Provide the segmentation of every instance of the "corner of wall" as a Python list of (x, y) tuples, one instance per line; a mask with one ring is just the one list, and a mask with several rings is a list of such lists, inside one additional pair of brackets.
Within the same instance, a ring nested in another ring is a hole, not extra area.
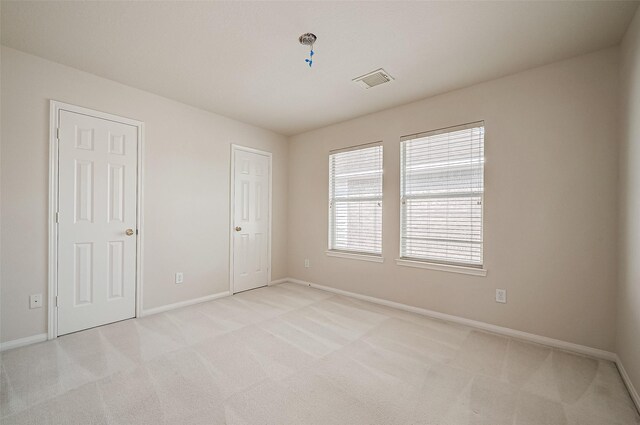
[(615, 350), (618, 356), (618, 367), (639, 410), (640, 400), (636, 388), (640, 388), (640, 341), (636, 330), (640, 328), (638, 312), (640, 308), (640, 266), (637, 259), (640, 254), (640, 245), (636, 242), (640, 236), (640, 173), (635, 166), (640, 160), (640, 122), (635, 118), (640, 111), (640, 8), (636, 13), (620, 44), (619, 115), (619, 136), (618, 215), (618, 256), (617, 309), (615, 343)]

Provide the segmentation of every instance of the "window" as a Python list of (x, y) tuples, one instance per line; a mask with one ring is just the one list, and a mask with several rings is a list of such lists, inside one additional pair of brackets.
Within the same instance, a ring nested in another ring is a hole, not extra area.
[(483, 211), (484, 175), (484, 122), (470, 124), (403, 137), (401, 143), (401, 258), (453, 265), (482, 268), (483, 262)]
[(382, 256), (382, 191), (383, 169), (383, 147), (379, 144), (375, 144), (338, 151), (331, 151), (329, 159), (329, 250)]

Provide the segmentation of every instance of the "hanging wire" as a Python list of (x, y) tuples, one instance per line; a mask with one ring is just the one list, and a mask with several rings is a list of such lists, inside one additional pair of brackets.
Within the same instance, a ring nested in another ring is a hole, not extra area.
[(309, 67), (312, 67), (313, 61), (314, 50), (313, 49), (313, 44), (311, 44), (310, 49), (309, 58), (304, 60), (306, 61), (304, 62), (308, 63)]
[(305, 59), (305, 62), (309, 65), (307, 66), (312, 67), (313, 63), (313, 57), (315, 53), (313, 49), (314, 44), (317, 39), (317, 38), (314, 34), (310, 33), (305, 33), (299, 37), (299, 41), (302, 45), (306, 45), (310, 46), (310, 49), (309, 58)]

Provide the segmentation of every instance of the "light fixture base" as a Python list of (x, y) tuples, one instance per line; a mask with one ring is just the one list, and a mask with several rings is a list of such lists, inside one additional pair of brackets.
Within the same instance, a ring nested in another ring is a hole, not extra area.
[(318, 38), (312, 33), (305, 33), (300, 36), (299, 39), (300, 44), (308, 46), (312, 46)]

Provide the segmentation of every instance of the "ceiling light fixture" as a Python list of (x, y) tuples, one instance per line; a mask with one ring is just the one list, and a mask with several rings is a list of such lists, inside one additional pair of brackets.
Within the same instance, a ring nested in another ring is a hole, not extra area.
[(309, 67), (312, 67), (314, 53), (313, 46), (317, 38), (314, 34), (310, 33), (305, 33), (300, 36), (299, 39), (300, 44), (307, 46), (310, 46), (310, 49), (309, 58), (305, 60)]

